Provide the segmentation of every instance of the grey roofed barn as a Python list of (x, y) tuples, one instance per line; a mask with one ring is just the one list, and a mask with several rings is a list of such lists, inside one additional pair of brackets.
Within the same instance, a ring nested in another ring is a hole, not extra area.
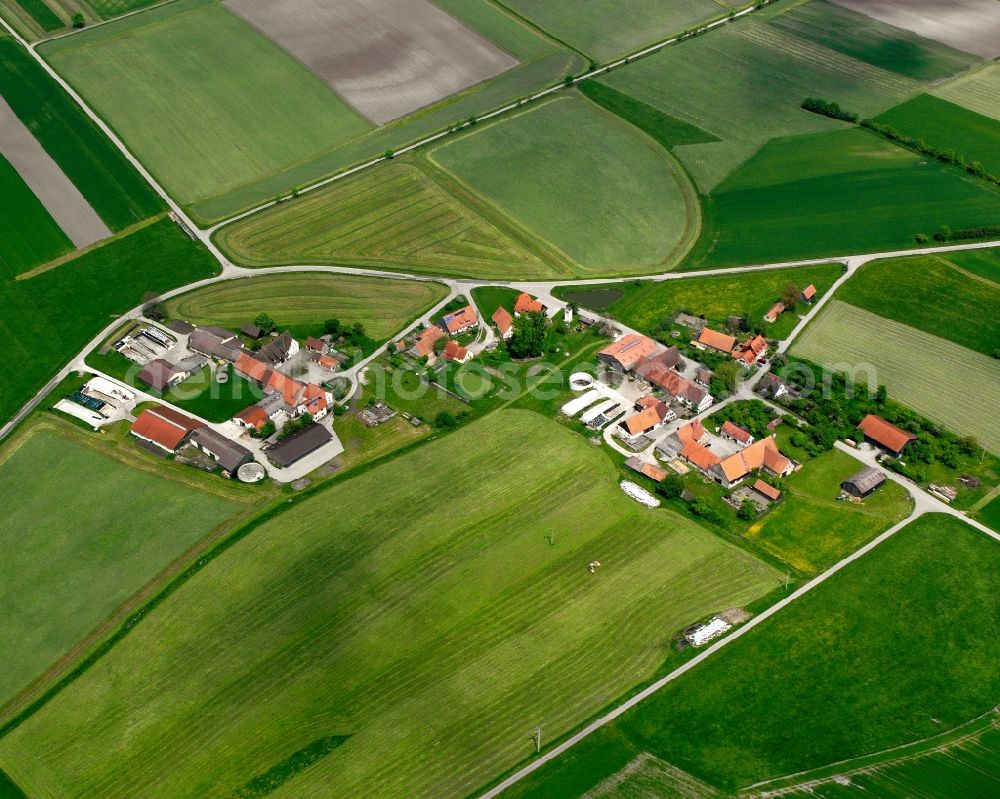
[(253, 460), (253, 456), (250, 450), (237, 443), (208, 427), (204, 427), (197, 430), (191, 435), (190, 442), (216, 460), (225, 472), (232, 474), (242, 465)]
[(243, 350), (235, 334), (222, 328), (211, 327), (197, 329), (189, 335), (188, 344), (189, 349), (207, 356), (224, 360), (235, 361)]
[(318, 424), (313, 424), (293, 434), (286, 439), (269, 448), (266, 453), (271, 463), (280, 468), (288, 467), (330, 441), (333, 437), (329, 430)]
[(841, 483), (841, 487), (848, 493), (858, 497), (866, 497), (886, 481), (886, 475), (881, 471), (873, 467), (867, 467), (848, 478)]

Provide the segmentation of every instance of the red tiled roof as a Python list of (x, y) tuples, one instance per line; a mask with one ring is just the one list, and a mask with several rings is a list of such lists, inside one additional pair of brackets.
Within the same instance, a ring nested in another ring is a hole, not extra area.
[(515, 313), (543, 312), (544, 305), (525, 291), (518, 296), (514, 306)]
[(172, 452), (176, 450), (187, 436), (195, 430), (205, 427), (204, 423), (164, 406), (154, 406), (143, 411), (132, 425), (131, 432), (138, 437), (151, 441)]
[(238, 373), (263, 385), (267, 381), (270, 368), (267, 364), (245, 353), (241, 353), (234, 363), (234, 368)]
[(727, 480), (731, 482), (741, 479), (755, 469), (765, 467), (777, 474), (783, 474), (791, 465), (791, 461), (779, 452), (772, 436), (758, 441), (741, 451), (723, 460), (719, 465)]
[(645, 358), (655, 354), (657, 347), (656, 343), (648, 337), (636, 334), (627, 334), (601, 350), (598, 354), (615, 359), (624, 369), (628, 370)]
[(260, 430), (269, 419), (268, 414), (260, 407), (256, 405), (252, 405), (237, 413), (233, 418), (242, 420), (246, 424)]
[(306, 411), (314, 416), (328, 407), (327, 393), (322, 387), (311, 383), (304, 386), (301, 402), (305, 407)]
[(705, 447), (693, 440), (689, 440), (684, 445), (681, 451), (680, 455), (700, 469), (706, 470), (720, 463), (720, 458)]
[(286, 404), (293, 407), (297, 406), (299, 399), (303, 392), (304, 386), (301, 382), (282, 373), (275, 371), (271, 371), (268, 377), (265, 389), (272, 392), (279, 392)]
[(664, 403), (659, 402), (645, 408), (645, 409), (630, 416), (621, 423), (630, 434), (634, 436), (661, 423), (667, 414), (668, 408)]
[(320, 365), (331, 370), (338, 368), (339, 365), (336, 359), (331, 356), (322, 353), (317, 360)]
[(784, 312), (785, 308), (784, 303), (779, 301), (764, 315), (764, 319), (769, 322), (774, 322), (780, 314)]
[(721, 426), (721, 433), (741, 442), (746, 443), (750, 441), (752, 437), (749, 432), (728, 420)]
[(753, 489), (772, 500), (778, 500), (781, 496), (781, 491), (759, 479), (753, 484)]
[(695, 420), (677, 429), (676, 434), (680, 442), (684, 444), (690, 441), (698, 442), (706, 435), (706, 431), (701, 420)]
[(736, 342), (736, 337), (716, 331), (706, 327), (702, 329), (697, 341), (698, 343), (725, 353), (731, 352), (735, 346)]
[(446, 344), (443, 353), (443, 357), (449, 360), (464, 361), (468, 354), (468, 350), (466, 347), (459, 345), (455, 340), (449, 340)]
[(443, 321), (449, 333), (454, 333), (459, 332), (475, 324), (478, 318), (474, 309), (470, 304), (460, 309), (444, 316)]
[(306, 338), (305, 344), (307, 348), (315, 351), (322, 352), (326, 350), (326, 343), (320, 339), (310, 336)]
[(418, 337), (414, 346), (414, 350), (418, 356), (422, 357), (432, 354), (434, 350), (434, 343), (439, 339), (446, 335), (442, 329), (436, 325), (432, 325), (423, 331)]
[(495, 324), (502, 335), (506, 335), (513, 325), (513, 317), (503, 306), (497, 308), (492, 316), (492, 320)]
[(857, 427), (863, 431), (866, 437), (895, 453), (900, 453), (909, 441), (914, 440), (916, 436), (903, 430), (874, 414), (868, 414)]
[(815, 296), (816, 292), (816, 288), (812, 283), (802, 291), (802, 296), (806, 301), (811, 300)]

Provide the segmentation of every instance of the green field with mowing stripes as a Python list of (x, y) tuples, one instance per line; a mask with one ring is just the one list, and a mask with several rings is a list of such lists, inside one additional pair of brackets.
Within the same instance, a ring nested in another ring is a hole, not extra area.
[[(993, 250), (980, 253), (947, 253), (874, 261), (866, 264), (837, 292), (838, 299), (879, 315), (902, 323), (992, 357), (1000, 346), (1000, 284), (962, 267), (963, 257), (976, 256), (977, 263), (989, 258), (994, 263), (994, 277), (1000, 279), (1000, 255)], [(938, 301), (928, 303), (928, 287), (932, 287)]]
[[(462, 797), (533, 753), (530, 731), (538, 724), (551, 739), (565, 732), (654, 672), (670, 652), (671, 640), (687, 623), (719, 610), (752, 602), (780, 585), (775, 571), (672, 512), (646, 510), (620, 492), (613, 463), (576, 434), (532, 412), (507, 410), (494, 414), (382, 466), (300, 501), (248, 535), (182, 585), (86, 673), (0, 742), (0, 764), (29, 793), (222, 799), (297, 753), (332, 736), (347, 740), (270, 794), (274, 797)], [(595, 556), (605, 565), (592, 576), (585, 566)]]
[(87, 0), (88, 4), (104, 19), (110, 19), (119, 15), (145, 7), (161, 1), (162, 0)]
[(993, 452), (1000, 452), (1000, 406), (994, 401), (1000, 380), (1000, 361), (911, 327), (834, 299), (794, 342), (792, 353), (839, 371), (853, 371), (863, 380), (869, 364), (874, 367), (874, 381), (886, 386), (892, 398), (957, 434), (974, 436)]
[(583, 273), (617, 274), (655, 271), (687, 250), (698, 226), (697, 202), (683, 174), (661, 147), (626, 124), (575, 94), (543, 103), (519, 114), (482, 127), (458, 139), (435, 148), (429, 157), (529, 230), (562, 251), (579, 264)]
[(987, 173), (1000, 176), (1000, 120), (971, 111), (960, 106), (928, 94), (922, 94), (878, 116), (875, 121), (891, 126), (905, 135), (925, 142), (944, 151), (952, 151), (961, 156), (969, 163), (979, 162), (984, 166)]
[(613, 3), (589, 3), (583, 8), (572, 0), (506, 0), (506, 5), (522, 15), (547, 32), (599, 61), (610, 61), (615, 57), (664, 39), (700, 22), (723, 16), (729, 9), (739, 7), (739, 3), (728, 4), (711, 0), (619, 0)]
[(86, 199), (111, 230), (119, 231), (164, 209), (161, 200), (114, 146), (63, 91), (23, 49), (8, 37), (0, 35), (0, 93), (16, 114)]
[(956, 229), (995, 224), (1000, 215), (1000, 189), (959, 169), (904, 150), (858, 128), (772, 140), (715, 189), (707, 209), (701, 237), (685, 268), (742, 264), (757, 264), (831, 255), (895, 250), (913, 246), (916, 233), (932, 234), (944, 224)]
[(992, 587), (1000, 561), (998, 543), (951, 516), (925, 515), (737, 641), (639, 704), (612, 724), (565, 753), (504, 795), (512, 798), (576, 799), (645, 752), (719, 788), (734, 792), (756, 783), (920, 740), (953, 728), (992, 709), (1000, 692), (1000, 598)]
[(544, 256), (534, 251), (531, 238), (509, 225), (506, 231), (481, 215), (490, 209), (443, 173), (440, 177), (454, 185), (445, 187), (416, 165), (396, 161), (384, 164), (239, 221), (220, 230), (216, 240), (237, 262), (252, 266), (293, 263), (362, 265), (454, 275), (509, 279), (555, 276), (571, 271), (555, 254)]
[(934, 95), (980, 114), (1000, 120), (1000, 64), (992, 62), (987, 65), (957, 78), (933, 89)]
[(0, 266), (10, 274), (19, 274), (72, 250), (74, 246), (13, 167), (0, 155)]
[(722, 141), (678, 146), (675, 151), (703, 193), (708, 192), (771, 137), (836, 129), (844, 124), (800, 109), (800, 103), (808, 95), (828, 98), (864, 116), (873, 116), (917, 93), (921, 85), (912, 79), (875, 67), (773, 27), (756, 16), (668, 49), (604, 76), (599, 81), (714, 135)]
[(4, 641), (4, 667), (0, 673), (0, 707), (40, 675), (147, 582), (239, 509), (238, 504), (111, 459), (45, 422), (39, 429), (0, 450), (0, 499), (5, 521), (0, 532), (0, 565), (5, 576), (0, 588)]
[(365, 328), (366, 336), (381, 341), (397, 333), (411, 321), (447, 295), (447, 289), (441, 284), (428, 281), (410, 281), (315, 273), (288, 273), (225, 281), (172, 298), (165, 303), (169, 315), (198, 324), (217, 324), (237, 328), (263, 312), (270, 314), (280, 326), (322, 325), (325, 320), (335, 318), (348, 325), (360, 322)]
[(62, 21), (43, 0), (16, 0), (19, 6), (30, 15), (33, 20), (46, 32), (50, 32), (65, 27)]
[(40, 51), (114, 128), (174, 198), (186, 204), (218, 195), (306, 160), (368, 129), (368, 124), (333, 93), (317, 76), (223, 6), (180, 0), (154, 12), (134, 16), (44, 45)]
[(865, 15), (823, 0), (813, 0), (807, 3), (796, 5), (770, 21), (773, 26), (807, 40), (812, 41), (869, 64), (922, 81), (937, 81), (960, 72), (981, 61), (979, 57), (876, 20)]

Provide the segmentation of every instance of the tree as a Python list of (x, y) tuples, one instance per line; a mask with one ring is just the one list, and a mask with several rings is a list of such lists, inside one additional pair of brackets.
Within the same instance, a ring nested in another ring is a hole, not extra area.
[(394, 151), (391, 149), (386, 149), (384, 152), (384, 157), (388, 160), (390, 160), (394, 158)]
[(441, 410), (436, 416), (434, 422), (434, 426), (442, 429), (453, 428), (458, 424), (458, 420), (452, 412), (445, 410)]
[(352, 325), (352, 335), (357, 338), (363, 338), (365, 334), (365, 329), (362, 323), (357, 322)]
[(547, 319), (541, 312), (524, 313), (514, 319), (513, 332), (506, 345), (509, 354), (514, 358), (537, 357), (543, 353), (547, 331)]
[(875, 398), (877, 404), (881, 407), (885, 407), (887, 400), (887, 389), (885, 385), (880, 384), (877, 388)]
[(433, 342), (433, 349), (435, 354), (440, 355), (445, 348), (448, 340), (446, 337), (442, 336), (437, 339)]
[(980, 447), (978, 440), (973, 436), (966, 436), (958, 439), (957, 443), (958, 447), (961, 452), (966, 455), (971, 455), (978, 451)]
[(721, 383), (729, 393), (735, 391), (739, 377), (739, 368), (734, 360), (728, 360), (718, 365), (714, 371), (713, 376), (713, 383), (717, 381)]
[(83, 14), (78, 12), (73, 14), (71, 18), (72, 27), (76, 29), (81, 29), (86, 26), (85, 19)]
[(342, 324), (339, 319), (331, 318), (324, 321), (324, 332), (336, 338), (343, 334), (344, 330)]
[(276, 429), (275, 423), (270, 419), (258, 430), (252, 432), (253, 437), (261, 439), (265, 439), (273, 435)]
[(269, 314), (262, 312), (253, 320), (253, 324), (261, 330), (263, 334), (269, 334), (275, 330), (277, 326), (277, 324)]
[(684, 482), (682, 478), (675, 474), (670, 474), (657, 486), (656, 490), (659, 495), (667, 499), (680, 497), (684, 490)]
[(741, 504), (737, 512), (737, 516), (739, 519), (748, 521), (754, 519), (758, 514), (758, 509), (756, 504), (752, 500), (746, 499)]
[(793, 283), (789, 283), (782, 291), (781, 300), (787, 310), (794, 310), (798, 302), (801, 295), (801, 291), (797, 285)]

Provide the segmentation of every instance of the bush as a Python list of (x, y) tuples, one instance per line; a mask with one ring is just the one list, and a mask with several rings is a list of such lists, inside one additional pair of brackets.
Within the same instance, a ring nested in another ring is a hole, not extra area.
[(85, 19), (83, 14), (78, 12), (73, 14), (71, 18), (71, 24), (74, 29), (81, 29), (85, 27)]
[(696, 498), (689, 503), (689, 508), (694, 515), (710, 523), (722, 526), (723, 520), (720, 514), (706, 502), (700, 498)]
[(656, 488), (656, 492), (661, 496), (668, 499), (679, 497), (683, 493), (684, 487), (684, 483), (680, 476), (673, 474), (669, 474)]
[(261, 330), (264, 335), (269, 334), (275, 330), (277, 326), (277, 324), (269, 314), (261, 312), (253, 321), (253, 324)]
[(826, 101), (819, 98), (806, 98), (801, 105), (802, 108), (813, 113), (848, 122), (857, 122), (858, 118), (857, 114), (841, 109), (839, 105), (835, 102)]
[(737, 512), (737, 517), (742, 520), (749, 521), (754, 519), (758, 514), (758, 509), (756, 504), (748, 499), (743, 501)]
[(443, 410), (437, 414), (434, 420), (434, 426), (441, 429), (447, 429), (456, 427), (458, 423), (458, 419), (451, 411)]

